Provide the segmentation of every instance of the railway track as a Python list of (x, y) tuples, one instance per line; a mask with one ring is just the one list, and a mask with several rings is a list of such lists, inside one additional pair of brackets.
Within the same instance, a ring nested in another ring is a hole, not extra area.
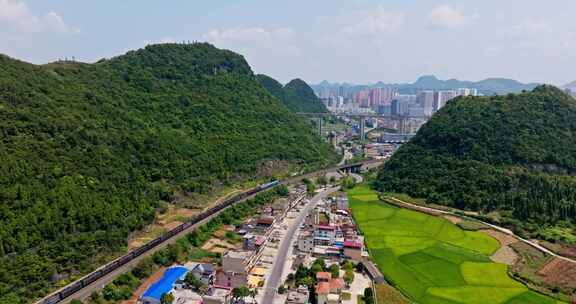
[(159, 237), (97, 269), (76, 281), (52, 293), (39, 301), (35, 302), (37, 304), (56, 304), (69, 302), (73, 296), (97, 282), (112, 275), (117, 275), (118, 270), (122, 268), (153, 250), (167, 244), (167, 242), (175, 239), (175, 237), (210, 218), (225, 209), (254, 195), (268, 190), (280, 185), (287, 185), (299, 181), (303, 178), (331, 172), (349, 169), (356, 169), (365, 165), (372, 166), (377, 165), (379, 161), (365, 161), (365, 162), (346, 165), (329, 168), (297, 176), (281, 181), (273, 181), (256, 187), (240, 194), (236, 195), (213, 207), (193, 217), (186, 222), (178, 226)]

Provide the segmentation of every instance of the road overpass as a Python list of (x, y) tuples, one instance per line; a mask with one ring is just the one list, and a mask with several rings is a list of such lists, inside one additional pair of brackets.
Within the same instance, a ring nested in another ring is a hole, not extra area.
[(345, 117), (359, 120), (360, 128), (360, 139), (365, 141), (366, 134), (371, 130), (366, 130), (365, 125), (365, 121), (370, 118), (381, 119), (387, 119), (393, 121), (397, 121), (400, 126), (400, 132), (405, 133), (406, 125), (408, 120), (413, 119), (429, 119), (429, 117), (423, 116), (402, 116), (398, 115), (390, 116), (385, 116), (374, 114), (360, 113), (356, 114), (340, 113), (319, 113), (301, 112), (297, 112), (296, 115), (319, 119), (318, 120), (318, 132), (322, 137), (323, 131), (323, 122), (322, 118), (327, 117)]

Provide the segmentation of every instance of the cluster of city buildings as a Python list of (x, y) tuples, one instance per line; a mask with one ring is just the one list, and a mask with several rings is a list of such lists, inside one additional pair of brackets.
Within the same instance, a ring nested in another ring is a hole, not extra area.
[(320, 98), (331, 111), (335, 112), (355, 114), (372, 113), (376, 113), (385, 116), (429, 117), (440, 109), (450, 100), (460, 96), (478, 96), (478, 90), (471, 88), (462, 88), (450, 90), (421, 90), (415, 94), (400, 94), (396, 88), (392, 87), (377, 87), (358, 90), (348, 93), (344, 87), (340, 87), (338, 91), (324, 92), (320, 92)]

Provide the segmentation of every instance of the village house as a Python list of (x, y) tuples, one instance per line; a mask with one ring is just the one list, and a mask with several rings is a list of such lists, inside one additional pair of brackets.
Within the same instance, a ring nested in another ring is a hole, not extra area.
[(203, 283), (207, 285), (209, 285), (213, 283), (214, 275), (215, 274), (214, 267), (210, 264), (197, 264), (191, 271), (195, 277)]
[(202, 297), (203, 303), (201, 304), (230, 304), (232, 299), (231, 288), (227, 287), (215, 286), (208, 290), (208, 293)]

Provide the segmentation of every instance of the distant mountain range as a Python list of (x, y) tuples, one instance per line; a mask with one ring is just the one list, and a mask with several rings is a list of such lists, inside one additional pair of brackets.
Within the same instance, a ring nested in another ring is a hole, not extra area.
[(317, 93), (327, 89), (336, 89), (342, 86), (350, 90), (358, 90), (371, 87), (382, 87), (387, 86), (397, 88), (403, 94), (411, 94), (415, 93), (419, 90), (445, 90), (461, 88), (473, 88), (478, 90), (480, 94), (489, 95), (498, 95), (510, 93), (517, 93), (524, 90), (528, 91), (533, 89), (539, 84), (535, 83), (524, 84), (512, 79), (498, 78), (490, 78), (477, 82), (456, 80), (458, 79), (441, 80), (432, 75), (419, 77), (415, 83), (396, 83), (388, 84), (383, 82), (379, 82), (375, 84), (367, 85), (358, 85), (347, 83), (331, 83), (324, 81), (312, 87)]
[(573, 81), (569, 83), (563, 86), (562, 85), (562, 89), (567, 89), (571, 91), (572, 92), (576, 92), (576, 81)]

